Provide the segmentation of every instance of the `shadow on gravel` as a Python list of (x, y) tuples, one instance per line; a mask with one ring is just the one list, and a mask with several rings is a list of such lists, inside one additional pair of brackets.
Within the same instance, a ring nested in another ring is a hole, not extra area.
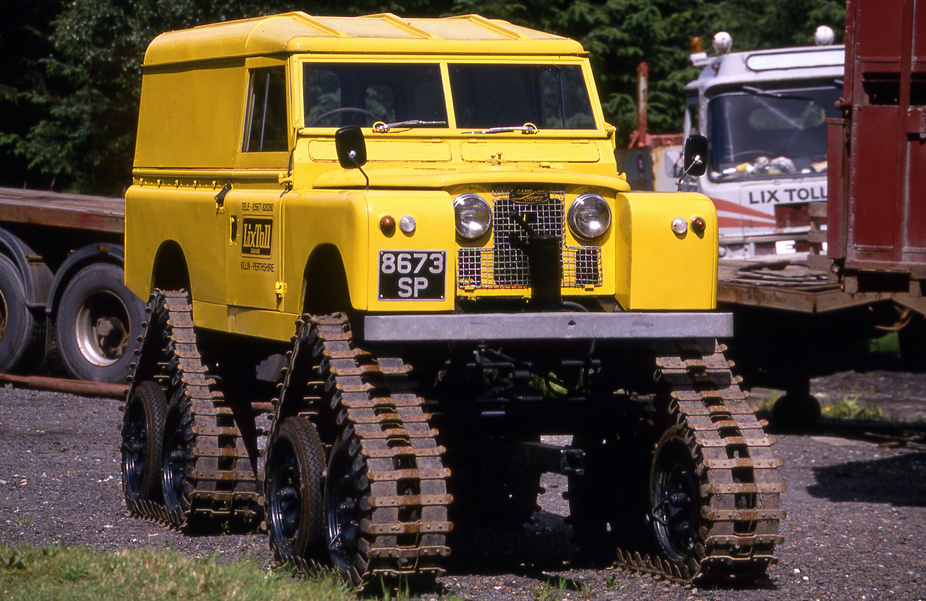
[(817, 483), (808, 487), (808, 493), (815, 497), (828, 499), (834, 502), (854, 502), (881, 503), (899, 506), (911, 506), (922, 507), (926, 506), (926, 452), (919, 452), (891, 458), (867, 461), (852, 462), (813, 469)]
[(453, 532), (450, 544), (453, 549), (447, 567), (450, 575), (485, 575), (516, 574), (524, 576), (540, 577), (544, 571), (554, 571), (576, 566), (572, 565), (578, 554), (571, 540), (572, 532), (564, 517), (544, 511), (538, 511), (534, 515), (531, 522), (517, 529), (505, 530), (495, 530), (472, 528), (464, 530), (459, 528)]
[[(447, 566), (448, 575), (498, 576), (511, 574), (533, 579), (562, 592), (571, 591), (582, 593), (586, 590), (581, 583), (558, 572), (589, 569), (593, 570), (607, 568), (611, 562), (596, 562), (583, 558), (571, 540), (572, 530), (564, 517), (544, 511), (534, 513), (531, 522), (518, 529), (505, 531), (478, 529), (454, 532), (451, 544), (453, 550)], [(703, 591), (775, 591), (779, 588), (768, 576), (749, 582), (705, 582), (695, 586), (675, 585), (681, 590), (694, 588)], [(649, 575), (639, 573), (638, 578), (651, 579)]]

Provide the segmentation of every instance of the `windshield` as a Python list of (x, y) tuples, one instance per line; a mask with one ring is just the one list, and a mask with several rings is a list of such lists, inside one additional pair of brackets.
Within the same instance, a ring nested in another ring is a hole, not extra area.
[(717, 180), (727, 180), (821, 174), (826, 172), (826, 118), (840, 116), (835, 106), (842, 88), (828, 88), (769, 91), (751, 89), (747, 92), (726, 94), (713, 99), (709, 106), (711, 152), (710, 178)]
[(457, 128), (485, 129), (499, 127), (516, 127), (529, 123), (541, 130), (556, 129), (595, 129), (595, 123), (583, 74), (580, 65), (550, 65), (450, 64), (449, 72)]
[[(404, 127), (449, 127), (439, 64), (304, 63), (303, 72), (305, 127), (340, 127), (348, 125), (371, 126), (379, 121), (391, 127), (377, 129), (381, 133)], [(596, 125), (581, 65), (499, 64), (449, 64), (448, 69), (457, 129), (499, 129), (507, 131), (531, 124), (526, 130), (595, 129)]]
[(376, 122), (393, 123), (407, 121), (428, 121), (428, 127), (447, 127), (447, 115), (439, 64), (306, 63), (303, 71), (305, 127), (340, 127), (348, 125), (371, 126)]

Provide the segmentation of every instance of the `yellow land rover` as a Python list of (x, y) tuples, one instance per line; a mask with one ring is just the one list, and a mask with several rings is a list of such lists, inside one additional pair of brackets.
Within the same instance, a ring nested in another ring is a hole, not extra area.
[[(297, 12), (165, 33), (152, 42), (145, 57), (133, 183), (126, 195), (126, 283), (149, 302), (146, 328), (126, 406), (121, 465), (127, 505), (133, 514), (188, 528), (199, 518), (264, 520), (276, 560), (298, 566), (329, 563), (358, 584), (377, 576), (432, 578), (440, 574), (455, 537), (473, 527), (519, 527), (531, 518), (544, 471), (567, 475), (575, 540), (586, 553), (679, 580), (756, 577), (764, 572), (780, 539), (778, 461), (715, 340), (731, 335), (731, 317), (715, 312), (718, 224), (713, 204), (702, 195), (633, 193), (614, 164), (614, 129), (604, 121), (586, 51), (573, 40), (474, 15), (437, 19), (403, 19), (387, 13), (353, 18), (315, 17)], [(704, 138), (687, 148), (691, 173), (703, 168)], [(569, 445), (550, 444), (546, 435), (570, 435)]]

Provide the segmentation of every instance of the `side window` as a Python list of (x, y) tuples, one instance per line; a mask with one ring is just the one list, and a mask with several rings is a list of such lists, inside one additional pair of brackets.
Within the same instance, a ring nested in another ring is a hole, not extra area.
[(283, 66), (257, 69), (251, 71), (251, 79), (249, 91), (247, 119), (244, 144), (244, 152), (278, 152), (287, 150), (287, 122), (285, 88), (285, 71)]

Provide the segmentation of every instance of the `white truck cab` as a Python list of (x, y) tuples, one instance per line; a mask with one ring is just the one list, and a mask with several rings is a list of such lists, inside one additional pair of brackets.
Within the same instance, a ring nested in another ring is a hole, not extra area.
[[(843, 46), (826, 45), (730, 53), (731, 39), (723, 32), (714, 38), (719, 55), (694, 61), (704, 67), (698, 79), (686, 85), (685, 137), (696, 132), (707, 136), (710, 142), (705, 176), (685, 180), (687, 190), (702, 192), (714, 201), (719, 217), (721, 258), (744, 258), (808, 252), (807, 232), (809, 228), (808, 203), (827, 200), (826, 118), (839, 116), (837, 104), (842, 91), (845, 54)], [(821, 26), (816, 37), (818, 42), (832, 41), (832, 30)]]

